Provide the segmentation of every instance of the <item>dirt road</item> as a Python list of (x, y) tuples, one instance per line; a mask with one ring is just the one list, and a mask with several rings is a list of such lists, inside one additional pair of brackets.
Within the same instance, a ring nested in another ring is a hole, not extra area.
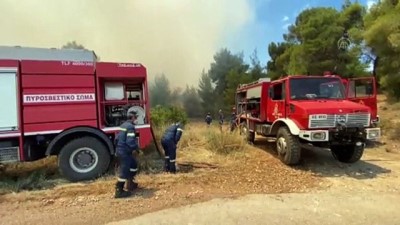
[(194, 224), (297, 224), (391, 224), (400, 224), (400, 215), (398, 211), (400, 207), (400, 166), (399, 155), (383, 152), (378, 148), (369, 150), (361, 162), (350, 166), (332, 161), (328, 152), (309, 152), (306, 157), (306, 167), (315, 172), (325, 177), (319, 188), (311, 190), (307, 193), (298, 193), (263, 195), (251, 195), (233, 199), (224, 198), (193, 205), (170, 209), (144, 215), (128, 220), (110, 223), (110, 225), (171, 224), (181, 225)]
[(397, 211), (400, 207), (400, 196), (397, 194), (386, 194), (374, 195), (360, 192), (362, 193), (339, 193), (297, 194), (269, 195), (252, 195), (239, 198), (234, 200), (218, 199), (203, 203), (179, 208), (169, 209), (141, 216), (134, 219), (111, 223), (108, 225), (154, 225), (165, 224), (183, 225), (224, 224), (228, 225), (251, 224), (262, 224), (281, 225), (304, 224), (313, 225), (328, 224), (326, 225), (341, 224), (363, 225), (366, 224), (400, 224), (400, 216)]

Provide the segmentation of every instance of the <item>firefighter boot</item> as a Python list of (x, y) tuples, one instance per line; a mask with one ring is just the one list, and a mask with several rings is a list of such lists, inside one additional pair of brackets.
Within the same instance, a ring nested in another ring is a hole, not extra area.
[(138, 189), (138, 183), (134, 182), (134, 179), (131, 179), (127, 181), (127, 189), (129, 192), (133, 192), (137, 187)]
[(169, 172), (175, 174), (176, 173), (176, 169), (175, 160), (174, 162), (170, 162), (169, 165)]
[(124, 186), (125, 182), (120, 182), (120, 181), (116, 183), (115, 192), (115, 198), (123, 198), (128, 197), (130, 196), (130, 192), (128, 192), (124, 190)]
[(169, 157), (167, 158), (165, 158), (164, 169), (164, 171), (168, 173), (169, 172), (170, 172)]

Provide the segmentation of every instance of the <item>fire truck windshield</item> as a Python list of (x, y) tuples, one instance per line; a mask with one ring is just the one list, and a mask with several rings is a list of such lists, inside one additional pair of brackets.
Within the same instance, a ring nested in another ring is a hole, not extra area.
[(298, 100), (319, 99), (345, 99), (345, 93), (343, 84), (339, 78), (327, 77), (304, 77), (302, 78), (293, 78), (289, 79), (290, 95), (290, 100)]

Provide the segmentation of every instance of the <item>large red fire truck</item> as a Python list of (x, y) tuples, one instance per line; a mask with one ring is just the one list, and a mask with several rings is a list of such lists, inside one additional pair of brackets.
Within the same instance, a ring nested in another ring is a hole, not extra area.
[[(381, 136), (380, 128), (376, 127), (377, 119), (376, 106), (371, 105), (376, 99), (376, 88), (361, 88), (357, 86), (358, 79), (346, 79), (346, 86), (339, 76), (328, 76), (288, 76), (278, 80), (272, 81), (268, 78), (264, 78), (252, 83), (239, 85), (236, 94), (236, 109), (240, 131), (249, 142), (254, 142), (255, 134), (276, 138), (276, 150), (281, 160), (287, 165), (296, 164), (301, 160), (301, 149), (311, 146), (329, 148), (336, 159), (342, 162), (353, 163), (359, 160), (363, 154), (366, 140), (376, 140)], [(367, 86), (371, 84), (366, 77)], [(358, 104), (363, 100), (366, 104)]]
[(58, 162), (60, 171), (68, 180), (75, 181), (93, 179), (107, 171), (114, 154), (114, 138), (119, 129), (119, 125), (125, 120), (128, 111), (133, 110), (138, 111), (137, 135), (140, 147), (144, 148), (151, 143), (152, 139), (150, 127), (149, 106), (146, 68), (140, 63), (97, 62), (97, 58), (94, 52), (85, 50), (49, 49), (17, 47), (0, 47), (0, 159), (0, 163), (37, 160), (50, 155), (58, 155)]

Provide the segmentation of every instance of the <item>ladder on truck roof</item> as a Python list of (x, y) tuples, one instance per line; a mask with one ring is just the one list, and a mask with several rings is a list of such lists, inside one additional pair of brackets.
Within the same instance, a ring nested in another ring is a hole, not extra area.
[(13, 47), (9, 46), (0, 46), (0, 59), (11, 60), (35, 60), (58, 61), (78, 61), (93, 62), (93, 63), (97, 61), (97, 57), (94, 51), (87, 50), (81, 49), (67, 49), (45, 48), (23, 47), (17, 46)]
[(265, 82), (269, 82), (272, 80), (269, 78), (259, 78), (258, 80), (250, 83), (244, 84), (239, 84), (239, 87), (237, 88), (243, 88), (249, 86), (250, 86), (261, 83)]

